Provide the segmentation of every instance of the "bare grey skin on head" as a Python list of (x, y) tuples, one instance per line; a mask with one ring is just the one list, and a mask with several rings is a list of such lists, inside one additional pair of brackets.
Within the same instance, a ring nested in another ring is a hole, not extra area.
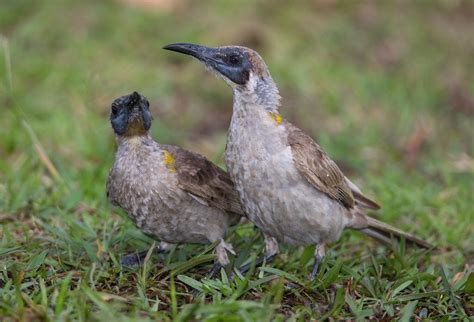
[[(228, 251), (233, 253), (232, 246), (223, 241), (229, 225), (237, 223), (243, 213), (233, 183), (227, 173), (201, 155), (171, 145), (159, 144), (152, 139), (149, 132), (152, 120), (148, 99), (134, 91), (131, 95), (122, 96), (113, 102), (111, 108), (111, 124), (116, 135), (117, 147), (114, 165), (110, 171), (107, 183), (107, 196), (111, 203), (123, 209), (143, 233), (161, 241), (157, 250), (162, 251), (169, 249), (170, 244), (193, 243), (204, 244), (216, 242), (216, 268), (229, 265)], [(125, 257), (123, 264), (133, 264), (136, 257)]]
[(250, 220), (263, 232), (266, 238), (266, 257), (271, 259), (278, 251), (278, 245), (276, 240), (296, 245), (316, 245), (314, 266), (310, 277), (314, 278), (325, 252), (325, 245), (338, 240), (343, 230), (349, 228), (358, 230), (382, 242), (391, 243), (394, 237), (428, 248), (432, 245), (414, 236), (367, 216), (366, 209), (380, 209), (379, 205), (363, 195), (359, 188), (347, 178), (316, 142), (300, 129), (284, 119), (279, 113), (280, 99), (277, 87), (271, 76), (265, 63), (258, 53), (251, 49), (237, 46), (230, 46), (213, 48), (192, 44), (178, 43), (165, 46), (165, 49), (193, 56), (213, 72), (222, 78), (233, 90), (233, 112), (226, 145), (225, 159), (229, 173), (233, 180), (245, 212)]

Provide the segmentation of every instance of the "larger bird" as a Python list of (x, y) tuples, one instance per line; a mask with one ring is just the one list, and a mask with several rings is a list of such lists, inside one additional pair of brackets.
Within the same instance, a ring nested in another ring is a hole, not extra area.
[(379, 209), (378, 204), (363, 195), (359, 188), (347, 178), (315, 141), (300, 129), (284, 119), (279, 113), (280, 99), (277, 87), (271, 76), (265, 63), (258, 53), (249, 48), (234, 46), (211, 48), (199, 45), (183, 43), (177, 43), (163, 47), (166, 49), (193, 56), (228, 83), (233, 91), (233, 112), (227, 140), (225, 159), (229, 173), (234, 182), (244, 209), (249, 218), (266, 236), (266, 259), (272, 258), (278, 251), (277, 240), (298, 245), (316, 245), (314, 266), (310, 276), (314, 278), (325, 252), (325, 245), (338, 240), (343, 230), (347, 228), (359, 230), (383, 242), (390, 242), (392, 237), (403, 238), (422, 247), (431, 247), (425, 241), (365, 215), (365, 209)]
[[(159, 252), (169, 249), (169, 243), (198, 243), (202, 244), (217, 242), (216, 251), (217, 262), (210, 274), (217, 272), (219, 267), (229, 265), (227, 251), (232, 252), (232, 247), (224, 242), (225, 233), (230, 224), (237, 223), (243, 213), (233, 184), (227, 173), (200, 155), (171, 145), (159, 144), (152, 139), (149, 132), (152, 120), (147, 99), (135, 91), (130, 95), (120, 97), (112, 103), (110, 119), (115, 134), (118, 147), (114, 164), (110, 172), (107, 184), (107, 196), (112, 203), (124, 209), (138, 228), (146, 234), (161, 241), (158, 247)], [(134, 264), (135, 256), (128, 256), (121, 261), (125, 264)]]

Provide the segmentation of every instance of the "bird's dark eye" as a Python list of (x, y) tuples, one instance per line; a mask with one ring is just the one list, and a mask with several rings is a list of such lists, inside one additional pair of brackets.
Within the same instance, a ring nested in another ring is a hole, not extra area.
[(229, 58), (229, 60), (230, 64), (234, 65), (238, 65), (240, 62), (240, 57), (237, 55), (231, 55)]
[(118, 111), (118, 107), (114, 105), (113, 107), (112, 105), (112, 114), (113, 116), (117, 115)]

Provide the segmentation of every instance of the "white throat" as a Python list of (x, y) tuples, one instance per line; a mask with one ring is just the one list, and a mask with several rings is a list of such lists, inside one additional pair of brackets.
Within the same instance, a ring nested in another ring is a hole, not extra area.
[(239, 106), (244, 106), (248, 104), (261, 106), (269, 112), (277, 113), (280, 105), (280, 96), (276, 85), (270, 75), (266, 76), (258, 76), (253, 73), (250, 73), (249, 80), (245, 86), (232, 86), (234, 95), (234, 107)]

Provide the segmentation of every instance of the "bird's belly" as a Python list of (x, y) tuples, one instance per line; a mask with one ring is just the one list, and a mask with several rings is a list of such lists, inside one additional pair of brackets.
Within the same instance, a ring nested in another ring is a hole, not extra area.
[[(145, 233), (157, 239), (171, 243), (207, 243), (219, 240), (224, 237), (228, 224), (228, 216), (223, 212), (217, 209), (198, 204), (194, 201), (187, 202), (183, 200), (182, 204), (176, 209), (168, 209), (162, 208), (161, 211), (149, 214), (136, 221), (137, 227)], [(139, 216), (134, 218), (140, 218)]]
[(170, 243), (209, 243), (223, 238), (228, 225), (229, 218), (226, 213), (218, 209), (209, 207), (198, 202), (178, 187), (175, 179), (171, 176), (160, 178), (151, 176), (136, 182), (126, 177), (122, 182), (116, 182), (115, 185), (122, 188), (114, 190), (111, 197), (117, 205), (124, 209), (137, 227), (146, 234), (156, 239)]
[[(229, 170), (234, 180), (241, 199), (242, 204), (251, 221), (264, 232), (282, 241), (299, 245), (304, 245), (335, 241), (339, 238), (345, 223), (345, 208), (341, 205), (315, 189), (300, 174), (293, 163), (291, 151), (289, 147), (283, 149), (271, 155), (255, 156), (255, 151), (251, 147), (246, 151), (240, 147), (240, 155), (228, 163)], [(245, 155), (253, 155), (254, 157), (245, 157)]]

